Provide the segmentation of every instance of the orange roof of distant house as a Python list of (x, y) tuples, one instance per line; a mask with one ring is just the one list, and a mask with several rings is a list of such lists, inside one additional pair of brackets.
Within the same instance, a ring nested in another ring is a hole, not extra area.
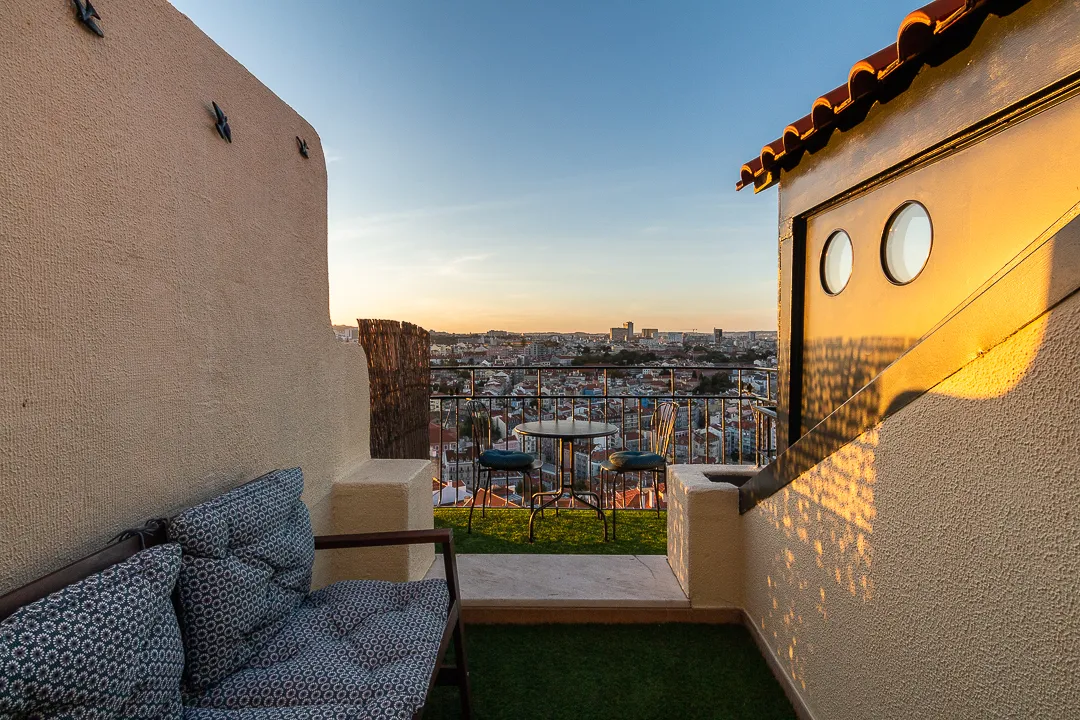
[(440, 427), (438, 423), (429, 423), (429, 444), (434, 445), (441, 443), (447, 444), (452, 443), (456, 443), (457, 437), (455, 430), (451, 428)]
[[(827, 131), (844, 121), (853, 125), (859, 123), (858, 111), (865, 108), (882, 94), (891, 76), (902, 77), (909, 73), (896, 74), (902, 70), (916, 73), (929, 51), (934, 50), (937, 61), (953, 55), (964, 47), (964, 27), (977, 30), (990, 0), (936, 0), (907, 15), (900, 24), (894, 43), (854, 64), (848, 74), (847, 82), (817, 98), (812, 105), (810, 113), (788, 125), (781, 136), (764, 146), (756, 157), (742, 166), (736, 190), (754, 184), (756, 192), (769, 187), (779, 180), (780, 170), (793, 168), (800, 162), (812, 138), (821, 134), (820, 143), (828, 140)], [(1019, 0), (1015, 4), (1023, 4), (1027, 0)]]
[[(485, 488), (480, 488), (477, 493), (476, 500), (476, 507), (481, 507), (484, 503), (484, 496), (487, 494), (487, 508), (495, 508), (508, 507), (513, 508), (522, 507), (514, 501), (509, 501), (503, 496), (494, 491), (488, 495)], [(466, 499), (455, 503), (455, 505), (462, 506), (466, 506), (470, 504), (470, 500)]]

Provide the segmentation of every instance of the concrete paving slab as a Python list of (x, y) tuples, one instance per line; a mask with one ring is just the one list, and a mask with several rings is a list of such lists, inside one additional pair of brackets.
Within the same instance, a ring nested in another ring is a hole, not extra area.
[[(610, 607), (689, 608), (689, 603), (668, 563), (665, 555), (555, 555), (527, 554), (464, 554), (457, 557), (463, 607)], [(439, 557), (426, 577), (444, 577), (444, 567)]]

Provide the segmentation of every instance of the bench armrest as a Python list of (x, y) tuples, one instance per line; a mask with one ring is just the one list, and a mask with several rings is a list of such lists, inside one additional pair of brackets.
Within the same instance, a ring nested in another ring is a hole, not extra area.
[(455, 551), (453, 541), (453, 530), (445, 528), (352, 534), (340, 534), (314, 536), (315, 550), (421, 544), (441, 544), (451, 607), (459, 598), (459, 586)]

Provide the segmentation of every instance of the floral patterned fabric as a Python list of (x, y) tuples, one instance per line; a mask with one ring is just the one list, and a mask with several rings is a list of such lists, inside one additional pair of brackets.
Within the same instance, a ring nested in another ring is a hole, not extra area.
[(180, 682), (184, 661), (182, 642), (171, 598), (180, 565), (180, 547), (171, 544), (154, 547), (18, 610), (0, 624), (0, 718), (78, 718), (87, 720), (126, 718), (176, 720), (182, 716)]
[(251, 657), (245, 667), (202, 693), (185, 697), (186, 717), (201, 720), (270, 720), (304, 718), (410, 718), (423, 704), (447, 618), (449, 598), (445, 581), (435, 579), (416, 582), (344, 581), (312, 593), (276, 635)]
[(268, 641), (276, 635), (309, 594), (314, 553), (314, 541), (307, 508), (300, 499), (304, 483), (300, 468), (274, 471), (185, 512), (170, 520), (169, 537), (184, 549), (178, 584), (186, 656), (185, 689), (194, 692), (204, 691), (244, 667)]

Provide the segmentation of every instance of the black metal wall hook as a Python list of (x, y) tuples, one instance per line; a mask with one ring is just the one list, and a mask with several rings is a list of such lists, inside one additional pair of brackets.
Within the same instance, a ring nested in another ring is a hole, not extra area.
[(100, 37), (104, 37), (103, 31), (95, 20), (101, 20), (100, 16), (92, 4), (89, 0), (72, 0), (75, 7), (76, 18), (90, 30)]
[(303, 139), (298, 136), (296, 138), (298, 145), (300, 154), (305, 158), (309, 158), (309, 151), (307, 142)]
[(216, 122), (215, 126), (221, 137), (230, 143), (232, 142), (231, 131), (227, 116), (216, 102), (212, 101)]

